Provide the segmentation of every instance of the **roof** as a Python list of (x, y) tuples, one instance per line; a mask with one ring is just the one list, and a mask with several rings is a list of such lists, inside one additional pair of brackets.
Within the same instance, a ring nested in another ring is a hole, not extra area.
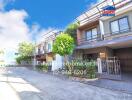
[(80, 22), (80, 25), (83, 25), (87, 23), (95, 20), (100, 18), (102, 14), (103, 9), (101, 8), (110, 9), (117, 9), (121, 7), (126, 5), (127, 4), (132, 2), (132, 0), (105, 0), (101, 2), (92, 7), (88, 10), (83, 13), (78, 17), (75, 19)]

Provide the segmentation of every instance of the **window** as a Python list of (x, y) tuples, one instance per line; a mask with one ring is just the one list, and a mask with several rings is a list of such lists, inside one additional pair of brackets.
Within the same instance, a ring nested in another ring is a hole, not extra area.
[(40, 54), (40, 48), (38, 48), (38, 54)]
[(118, 33), (119, 31), (118, 21), (113, 21), (111, 24), (111, 29), (112, 33)]
[(127, 18), (123, 18), (119, 20), (119, 23), (120, 31), (128, 31), (129, 27), (128, 23), (128, 19)]
[(92, 37), (93, 39), (97, 38), (97, 29), (95, 28), (93, 29), (92, 30)]
[(86, 32), (86, 40), (88, 40), (92, 39), (92, 35), (91, 31), (92, 30)]
[(52, 44), (48, 43), (48, 50), (50, 53), (51, 49), (51, 45)]
[(96, 28), (86, 31), (86, 40), (96, 39), (97, 37), (97, 29)]
[(111, 27), (111, 32), (114, 34), (124, 32), (129, 31), (128, 17), (125, 17), (114, 21), (110, 23)]

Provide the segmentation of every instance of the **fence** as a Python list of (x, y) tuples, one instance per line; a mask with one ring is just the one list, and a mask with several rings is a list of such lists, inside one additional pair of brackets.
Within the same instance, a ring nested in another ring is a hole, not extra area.
[(110, 57), (104, 60), (100, 60), (100, 64), (101, 62), (100, 66), (102, 70), (101, 71), (101, 77), (106, 78), (119, 79), (121, 79), (121, 73), (120, 60), (119, 61), (117, 57)]

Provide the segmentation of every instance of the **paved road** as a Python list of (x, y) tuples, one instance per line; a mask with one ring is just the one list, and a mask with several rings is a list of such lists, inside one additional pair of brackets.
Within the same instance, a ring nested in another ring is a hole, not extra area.
[(41, 74), (37, 72), (29, 70), (25, 68), (9, 68), (5, 70), (2, 70), (0, 67), (0, 100), (132, 100), (132, 95), (115, 91), (105, 89), (92, 86), (77, 82), (74, 82), (67, 79), (61, 79), (51, 75), (45, 74)]

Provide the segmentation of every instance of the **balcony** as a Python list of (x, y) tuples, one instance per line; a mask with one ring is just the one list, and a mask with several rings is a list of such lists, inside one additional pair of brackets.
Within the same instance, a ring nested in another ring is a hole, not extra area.
[(130, 36), (132, 36), (132, 29), (131, 28), (127, 28), (127, 29), (122, 30), (110, 33), (104, 34), (103, 38), (104, 36), (104, 40), (110, 40), (114, 39), (123, 38)]
[(94, 43), (98, 42), (103, 40), (103, 35), (99, 34), (98, 35), (94, 35), (91, 37), (87, 37), (79, 39), (78, 40), (78, 45), (82, 45)]
[(85, 38), (87, 37), (79, 39), (78, 41), (78, 45), (92, 44), (91, 43), (94, 44), (92, 43), (96, 43), (100, 41), (110, 40), (122, 38), (130, 36), (132, 36), (132, 29), (130, 28), (122, 30), (121, 30), (117, 32), (105, 34), (103, 35), (99, 34), (96, 36), (91, 36), (94, 38), (89, 37)]
[(77, 45), (76, 49), (87, 49), (91, 48), (104, 47), (106, 46), (112, 48), (121, 48), (129, 46), (132, 46), (132, 29), (130, 28), (128, 29), (127, 29), (116, 32), (116, 34), (112, 33), (114, 34), (111, 33), (102, 35), (99, 35), (95, 38), (90, 39), (86, 39), (86, 38), (78, 40), (78, 47)]

